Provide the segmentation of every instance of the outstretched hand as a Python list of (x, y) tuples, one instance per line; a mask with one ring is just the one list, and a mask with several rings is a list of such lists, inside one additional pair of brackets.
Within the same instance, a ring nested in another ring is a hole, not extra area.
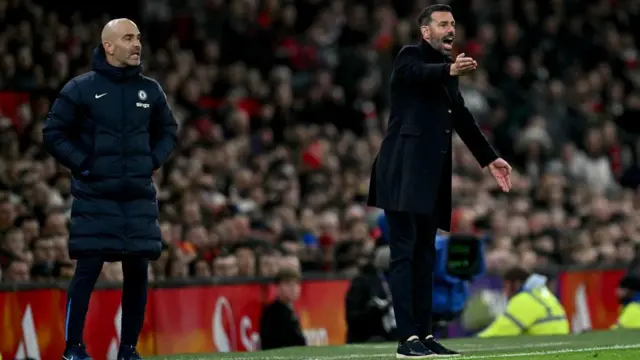
[(451, 65), (450, 70), (450, 76), (457, 76), (464, 75), (477, 69), (477, 62), (472, 58), (466, 56), (463, 52), (456, 57), (455, 62)]
[(503, 192), (509, 192), (512, 186), (510, 177), (512, 168), (504, 159), (498, 158), (488, 165), (489, 170)]

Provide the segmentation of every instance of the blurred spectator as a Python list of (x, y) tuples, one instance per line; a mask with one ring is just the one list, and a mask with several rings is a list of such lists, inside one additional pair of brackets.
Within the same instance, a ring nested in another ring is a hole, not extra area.
[(359, 273), (352, 280), (346, 295), (346, 303), (347, 343), (378, 342), (390, 341), (395, 338), (395, 317), (391, 304), (391, 295), (388, 282), (389, 255), (389, 246), (382, 246), (376, 250), (373, 257), (363, 266), (359, 269)]
[(30, 280), (30, 274), (29, 265), (26, 261), (16, 260), (10, 263), (4, 272), (3, 277), (4, 282), (26, 282)]
[(255, 254), (252, 248), (247, 246), (237, 246), (235, 252), (235, 256), (237, 260), (238, 270), (238, 276), (252, 277), (257, 275), (256, 267)]
[(634, 272), (634, 268), (630, 270), (621, 280), (618, 286), (616, 295), (622, 307), (618, 321), (612, 327), (612, 329), (640, 329), (640, 276)]
[(477, 335), (484, 338), (529, 335), (566, 335), (570, 334), (569, 322), (564, 307), (549, 288), (547, 284), (547, 277), (542, 275), (529, 272), (520, 267), (514, 267), (506, 272), (504, 276), (504, 291), (509, 300), (505, 312), (497, 317), (487, 328)]
[(264, 350), (271, 349), (294, 346), (302, 346), (306, 345), (306, 340), (302, 332), (298, 318), (293, 309), (292, 305), (300, 297), (300, 273), (291, 269), (281, 269), (275, 277), (276, 291), (276, 297), (275, 301), (265, 306), (261, 316), (260, 329), (261, 348)]

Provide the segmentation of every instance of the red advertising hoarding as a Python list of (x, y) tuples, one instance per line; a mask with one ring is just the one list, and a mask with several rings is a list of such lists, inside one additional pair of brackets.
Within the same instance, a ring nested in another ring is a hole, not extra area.
[(56, 289), (39, 290), (14, 292), (0, 292), (0, 350), (5, 360), (32, 358), (33, 359), (60, 359), (64, 345), (64, 325), (65, 293)]
[[(269, 286), (257, 284), (205, 286), (150, 289), (145, 320), (137, 349), (144, 356), (184, 353), (203, 353), (241, 351), (256, 351), (259, 347), (259, 323), (261, 311), (272, 291)], [(0, 292), (0, 351), (5, 359), (23, 359), (48, 360), (59, 359), (64, 349), (64, 323), (66, 296), (64, 291), (55, 289), (11, 292)], [(302, 297), (295, 305), (308, 342), (313, 345), (344, 344), (346, 330), (344, 320), (344, 301), (348, 281), (305, 281), (302, 286)], [(114, 359), (118, 349), (122, 311), (120, 290), (96, 290), (92, 297), (86, 321), (84, 338), (89, 352), (96, 360)]]
[[(204, 353), (238, 351), (256, 351), (259, 347), (259, 324), (262, 307), (275, 296), (273, 285), (249, 284), (219, 286), (195, 286), (176, 288), (150, 289), (145, 321), (137, 348), (143, 356), (162, 355), (181, 353)], [(64, 322), (66, 297), (64, 291), (55, 289), (11, 292), (0, 292), (0, 350), (5, 360), (30, 358), (36, 360), (58, 360), (64, 348)], [(614, 291), (625, 271), (587, 271), (560, 273), (558, 280), (558, 295), (566, 309), (574, 332), (609, 328), (617, 319), (619, 308)], [(309, 345), (339, 345), (344, 343), (346, 331), (344, 308), (349, 281), (312, 280), (303, 282), (301, 299), (294, 305)], [(121, 314), (121, 290), (98, 290), (93, 294), (86, 322), (85, 341), (90, 354), (97, 360), (114, 359), (119, 342)]]
[(157, 290), (152, 292), (150, 300), (154, 307), (152, 318), (154, 322), (154, 333), (156, 341), (156, 354), (160, 355), (182, 353), (253, 351), (257, 349), (258, 343), (259, 319), (264, 300), (263, 285), (238, 285), (203, 287), (193, 287)]
[(616, 289), (625, 272), (621, 270), (600, 271), (596, 270), (584, 270), (560, 273), (558, 291), (560, 299), (567, 313), (573, 332), (579, 332), (591, 330), (601, 330), (610, 328), (617, 320), (620, 309), (616, 296)]

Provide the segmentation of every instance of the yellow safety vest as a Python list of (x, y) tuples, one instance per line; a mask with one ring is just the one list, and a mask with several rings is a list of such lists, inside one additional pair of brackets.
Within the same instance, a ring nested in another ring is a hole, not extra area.
[(640, 303), (636, 302), (632, 302), (625, 306), (622, 311), (618, 319), (617, 323), (612, 326), (612, 329), (640, 329)]
[(501, 315), (486, 329), (477, 335), (482, 338), (491, 337), (513, 336), (522, 335), (566, 335), (570, 333), (570, 329), (565, 310), (560, 302), (546, 286), (527, 291), (522, 291), (509, 300), (506, 311)]

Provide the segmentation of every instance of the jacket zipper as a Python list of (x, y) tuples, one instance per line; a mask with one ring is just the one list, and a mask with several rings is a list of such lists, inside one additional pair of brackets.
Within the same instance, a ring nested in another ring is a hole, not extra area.
[[(121, 133), (122, 139), (122, 177), (126, 180), (126, 138), (126, 121), (125, 116), (126, 112), (125, 101), (126, 101), (125, 94), (126, 94), (125, 89), (121, 86), (121, 119), (122, 129)], [(126, 212), (126, 207), (120, 202), (121, 213), (122, 212), (124, 216), (124, 224), (123, 229), (124, 233), (123, 254), (126, 255), (128, 251), (127, 252), (128, 234), (128, 224), (129, 218)], [(124, 180), (121, 184), (123, 190), (122, 193), (125, 194), (125, 185)]]

